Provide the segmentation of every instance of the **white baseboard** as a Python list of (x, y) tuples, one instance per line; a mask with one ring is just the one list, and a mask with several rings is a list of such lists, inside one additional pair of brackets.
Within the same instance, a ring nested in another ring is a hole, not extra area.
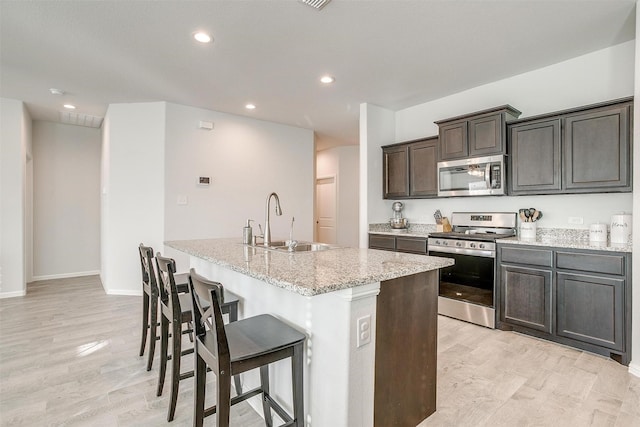
[(26, 290), (22, 290), (24, 291), (4, 292), (0, 292), (0, 299), (6, 298), (10, 298), (24, 296), (26, 295)]
[(106, 294), (109, 295), (133, 296), (141, 296), (142, 294), (142, 290), (135, 290), (137, 291), (118, 289), (113, 289), (109, 290), (105, 289)]
[(48, 275), (33, 276), (32, 281), (50, 280), (55, 279), (73, 278), (78, 277), (97, 275), (101, 274), (99, 270), (89, 271), (71, 273), (67, 273)]
[(633, 362), (629, 364), (628, 372), (637, 377), (640, 377), (640, 364), (634, 363)]

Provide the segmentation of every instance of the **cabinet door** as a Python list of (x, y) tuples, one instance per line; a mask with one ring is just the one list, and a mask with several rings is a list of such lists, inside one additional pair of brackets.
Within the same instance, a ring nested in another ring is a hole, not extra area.
[(577, 192), (588, 190), (613, 191), (631, 191), (630, 144), (630, 109), (629, 105), (602, 108), (598, 110), (566, 116), (564, 134), (564, 158), (565, 188)]
[(370, 234), (369, 237), (369, 248), (374, 249), (390, 250), (393, 251), (395, 250), (395, 236), (382, 235)]
[(409, 146), (410, 196), (425, 197), (433, 197), (437, 196), (437, 182), (438, 138), (434, 138), (422, 142), (414, 143)]
[(505, 323), (523, 326), (545, 332), (551, 333), (552, 310), (551, 287), (552, 274), (550, 270), (502, 264), (500, 268), (501, 279), (500, 300), (500, 320)]
[(468, 137), (469, 155), (473, 157), (478, 156), (483, 156), (503, 153), (504, 149), (503, 126), (504, 126), (502, 113), (492, 115), (471, 120), (468, 123)]
[(396, 250), (400, 252), (406, 252), (426, 255), (427, 251), (427, 238), (396, 237)]
[(408, 147), (404, 145), (402, 146), (387, 147), (383, 148), (383, 198), (387, 199), (392, 198), (405, 198), (409, 196), (409, 181), (408, 158)]
[(510, 164), (509, 170), (510, 178), (510, 194), (546, 194), (559, 192), (561, 188), (561, 155), (560, 122), (559, 118), (546, 121), (521, 125), (510, 126), (509, 150), (510, 154), (509, 160)]
[(440, 144), (439, 156), (440, 160), (449, 160), (467, 157), (469, 153), (468, 148), (467, 130), (468, 126), (467, 121), (460, 121), (442, 125), (439, 128), (439, 146)]
[(624, 349), (623, 337), (624, 325), (624, 307), (623, 294), (625, 283), (624, 278), (604, 277), (557, 272), (557, 327), (556, 334), (565, 337), (592, 344), (620, 351)]

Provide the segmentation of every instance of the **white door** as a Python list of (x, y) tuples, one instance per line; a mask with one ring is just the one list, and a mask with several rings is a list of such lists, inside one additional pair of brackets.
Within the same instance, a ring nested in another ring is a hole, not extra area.
[(322, 243), (335, 244), (337, 236), (336, 229), (336, 176), (330, 176), (332, 177), (317, 178), (316, 183), (316, 240)]

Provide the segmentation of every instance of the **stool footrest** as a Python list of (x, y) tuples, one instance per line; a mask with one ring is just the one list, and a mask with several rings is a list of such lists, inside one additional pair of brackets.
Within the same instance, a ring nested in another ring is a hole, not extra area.
[[(262, 389), (259, 387), (256, 388), (234, 397), (230, 401), (232, 406), (237, 403), (244, 401), (252, 397), (262, 393)], [(211, 407), (204, 410), (204, 417), (206, 417), (215, 414), (217, 409), (215, 405)]]
[(293, 425), (293, 420), (289, 414), (268, 394), (264, 392), (263, 398), (278, 415), (286, 424), (283, 425)]

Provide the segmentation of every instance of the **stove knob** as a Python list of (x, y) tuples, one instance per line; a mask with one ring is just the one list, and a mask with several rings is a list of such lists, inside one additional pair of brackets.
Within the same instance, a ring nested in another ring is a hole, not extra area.
[(439, 240), (435, 240), (435, 244), (438, 245), (442, 244), (441, 243)]
[(458, 247), (462, 247), (462, 245), (463, 247), (462, 242), (456, 242), (456, 246)]
[(474, 243), (470, 243), (470, 248), (475, 248), (476, 246), (476, 244)]
[(485, 248), (485, 244), (481, 243), (479, 246), (480, 249), (484, 249)]

